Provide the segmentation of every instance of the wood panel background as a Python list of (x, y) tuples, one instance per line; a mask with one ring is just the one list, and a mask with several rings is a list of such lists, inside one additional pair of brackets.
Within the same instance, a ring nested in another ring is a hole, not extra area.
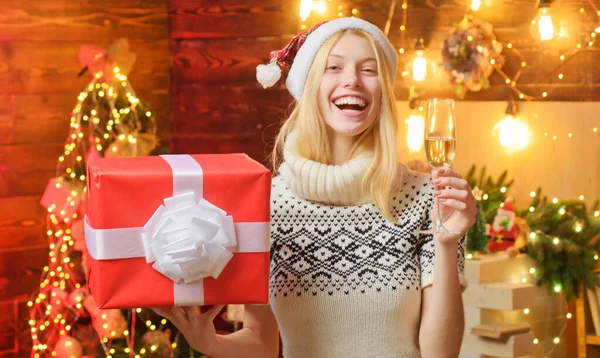
[(171, 26), (170, 36), (172, 63), (172, 150), (179, 153), (244, 152), (260, 161), (264, 160), (268, 150), (265, 145), (272, 139), (277, 124), (284, 116), (284, 112), (291, 98), (281, 83), (265, 92), (255, 80), (255, 68), (259, 64), (268, 62), (270, 51), (284, 46), (298, 29), (297, 3), (286, 0), (226, 0), (222, 1), (168, 0)]
[(170, 128), (170, 71), (167, 3), (163, 0), (109, 0), (100, 2), (88, 0), (73, 1), (67, 0), (40, 1), (32, 0), (0, 0), (0, 355), (15, 356), (14, 336), (22, 347), (20, 355), (29, 356), (30, 341), (26, 318), (28, 314), (25, 302), (39, 284), (41, 271), (47, 262), (47, 241), (45, 235), (45, 212), (38, 202), (48, 180), (55, 175), (56, 164), (68, 132), (70, 112), (76, 103), (79, 92), (92, 77), (87, 73), (81, 77), (76, 76), (81, 69), (77, 56), (80, 46), (86, 44), (107, 46), (120, 37), (129, 39), (131, 50), (137, 54), (137, 60), (130, 75), (130, 80), (140, 98), (150, 104), (156, 114), (161, 140), (168, 144)]

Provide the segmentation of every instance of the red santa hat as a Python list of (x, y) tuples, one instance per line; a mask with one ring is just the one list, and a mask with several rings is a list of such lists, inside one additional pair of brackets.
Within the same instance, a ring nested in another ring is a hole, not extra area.
[(273, 86), (281, 77), (281, 67), (289, 68), (286, 84), (288, 90), (296, 100), (300, 99), (309, 70), (318, 51), (327, 39), (340, 31), (348, 29), (355, 29), (364, 31), (369, 34), (381, 45), (389, 71), (390, 80), (393, 84), (396, 73), (398, 57), (394, 48), (384, 33), (376, 26), (364, 20), (346, 17), (320, 23), (296, 36), (281, 50), (271, 52), (271, 60), (269, 64), (257, 66), (256, 80), (265, 88)]
[(501, 205), (499, 209), (499, 211), (511, 212), (514, 213), (514, 209), (512, 201), (512, 198), (507, 198)]

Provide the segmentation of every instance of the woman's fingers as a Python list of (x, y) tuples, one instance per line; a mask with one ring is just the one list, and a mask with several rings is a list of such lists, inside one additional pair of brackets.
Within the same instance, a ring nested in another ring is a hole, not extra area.
[(456, 189), (471, 190), (467, 181), (461, 178), (453, 177), (449, 176), (445, 176), (443, 177), (439, 177), (433, 180), (434, 185), (438, 188), (448, 187), (458, 188)]
[(437, 199), (441, 202), (439, 203), (442, 204), (446, 206), (454, 208), (460, 211), (465, 211), (463, 210), (467, 209), (467, 204), (461, 201), (453, 199), (439, 198), (441, 199)]
[(215, 319), (216, 317), (225, 306), (226, 305), (216, 305), (212, 307), (205, 313), (203, 314), (211, 321)]
[(181, 307), (186, 316), (186, 318), (190, 321), (197, 320), (197, 318), (201, 315), (200, 308), (195, 306), (184, 306), (186, 307)]
[(155, 307), (150, 309), (152, 310), (159, 315), (169, 320), (173, 320), (172, 319), (171, 309), (166, 307)]

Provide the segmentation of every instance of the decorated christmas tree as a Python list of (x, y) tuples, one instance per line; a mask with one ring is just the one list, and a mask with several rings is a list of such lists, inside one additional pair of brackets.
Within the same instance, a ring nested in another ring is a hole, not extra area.
[(93, 77), (81, 92), (70, 116), (70, 132), (65, 143), (64, 154), (58, 158), (56, 176), (51, 179), (40, 202), (47, 210), (47, 235), (49, 247), (49, 261), (43, 272), (40, 285), (28, 303), (30, 310), (29, 322), (33, 346), (32, 357), (80, 357), (85, 356), (136, 357), (146, 354), (154, 356), (171, 357), (182, 351), (189, 357), (193, 354), (176, 329), (166, 320), (149, 310), (104, 310), (98, 308), (86, 284), (86, 251), (83, 222), (86, 211), (86, 162), (93, 157), (124, 156), (140, 156), (158, 154), (155, 117), (149, 107), (138, 98), (127, 77), (135, 61), (135, 54), (129, 51), (127, 40), (118, 40), (107, 50), (91, 46), (82, 47), (79, 58), (85, 68), (81, 75), (88, 71)]
[(502, 204), (506, 198), (506, 192), (512, 185), (514, 181), (506, 182), (507, 172), (504, 171), (495, 182), (490, 176), (486, 176), (486, 169), (485, 165), (477, 176), (477, 167), (473, 165), (467, 174), (466, 179), (470, 186), (475, 197), (478, 201), (478, 211), (475, 224), (471, 227), (467, 233), (467, 253), (472, 253), (485, 251), (489, 239), (486, 225), (492, 222)]

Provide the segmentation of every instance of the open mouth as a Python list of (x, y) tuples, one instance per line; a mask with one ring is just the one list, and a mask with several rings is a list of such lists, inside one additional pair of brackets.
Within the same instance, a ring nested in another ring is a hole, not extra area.
[(360, 113), (365, 110), (368, 104), (364, 99), (358, 97), (352, 96), (347, 96), (345, 97), (341, 97), (335, 100), (334, 104), (342, 111), (349, 114), (356, 114)]

